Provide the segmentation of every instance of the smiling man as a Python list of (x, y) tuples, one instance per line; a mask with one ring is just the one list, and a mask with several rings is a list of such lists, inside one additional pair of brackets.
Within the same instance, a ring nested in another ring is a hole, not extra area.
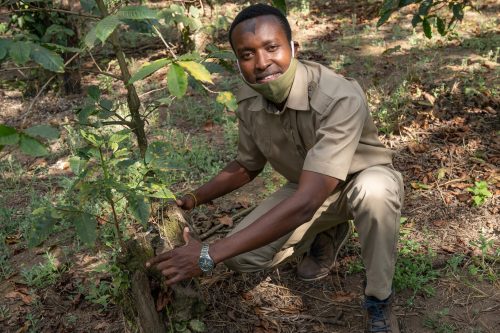
[(345, 78), (318, 63), (296, 60), (289, 22), (278, 9), (260, 4), (248, 7), (236, 16), (229, 33), (230, 43), (236, 55), (240, 72), (245, 83), (237, 93), (239, 126), (238, 157), (206, 184), (178, 200), (178, 206), (188, 210), (235, 190), (255, 178), (268, 163), (288, 180), (287, 184), (266, 199), (225, 238), (210, 244), (202, 244), (194, 239), (185, 231), (186, 245), (155, 257), (148, 262), (162, 272), (170, 284), (205, 273), (210, 275), (215, 265), (222, 262), (234, 271), (249, 272), (270, 268), (293, 256), (304, 256), (297, 268), (297, 275), (300, 280), (311, 281), (326, 277), (332, 268), (340, 249), (349, 237), (352, 230), (349, 221), (353, 221), (359, 235), (366, 272), (365, 301), (367, 332), (399, 332), (397, 321), (392, 309), (392, 280), (394, 274), (400, 215), (403, 198), (402, 176), (392, 166), (392, 154), (378, 139), (377, 130), (369, 113), (365, 96), (359, 85), (353, 80)]

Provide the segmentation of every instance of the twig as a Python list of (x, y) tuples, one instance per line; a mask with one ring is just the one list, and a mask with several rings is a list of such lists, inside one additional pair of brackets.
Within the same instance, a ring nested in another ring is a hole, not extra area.
[(99, 71), (103, 72), (103, 71), (98, 64), (90, 51), (90, 49), (88, 49), (88, 52), (93, 62), (99, 70)]
[(138, 96), (141, 97), (142, 97), (149, 94), (159, 91), (167, 89), (167, 87), (163, 87), (163, 88), (154, 89), (144, 93)]
[(0, 72), (12, 71), (17, 70), (33, 69), (40, 68), (37, 66), (28, 66), (24, 67), (20, 67), (8, 68), (0, 70)]
[(82, 71), (96, 74), (100, 75), (104, 75), (121, 81), (122, 80), (121, 76), (117, 76), (117, 75), (102, 71), (97, 71), (89, 69), (83, 69)]
[(101, 17), (93, 15), (75, 12), (67, 10), (59, 9), (54, 9), (34, 8), (29, 8), (27, 9), (14, 10), (6, 12), (6, 14), (14, 13), (31, 12), (57, 12), (72, 15), (90, 18), (97, 20)]
[(163, 37), (161, 33), (156, 27), (153, 23), (152, 26), (155, 31), (158, 35), (166, 47), (167, 49), (173, 57), (175, 59), (177, 59), (177, 57), (171, 48)]
[(324, 323), (338, 325), (344, 325), (343, 321), (339, 320), (342, 314), (341, 310), (334, 318), (321, 317), (303, 314), (299, 314), (291, 316), (266, 316), (266, 318), (270, 318), (277, 319), (281, 321), (296, 320), (304, 319), (305, 320), (318, 321)]
[[(201, 235), (200, 236), (200, 240), (204, 240), (209, 237), (215, 233), (219, 230), (226, 226), (225, 224), (219, 223), (206, 232)], [(231, 217), (233, 221), (247, 215), (248, 214), (255, 208), (255, 206), (251, 206), (237, 213), (233, 216)]]

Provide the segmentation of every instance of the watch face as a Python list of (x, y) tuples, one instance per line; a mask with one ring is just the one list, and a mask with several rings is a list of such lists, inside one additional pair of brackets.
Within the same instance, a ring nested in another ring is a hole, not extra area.
[(208, 272), (212, 270), (214, 266), (214, 265), (213, 261), (209, 258), (204, 257), (200, 257), (199, 259), (199, 263), (200, 269), (204, 272)]

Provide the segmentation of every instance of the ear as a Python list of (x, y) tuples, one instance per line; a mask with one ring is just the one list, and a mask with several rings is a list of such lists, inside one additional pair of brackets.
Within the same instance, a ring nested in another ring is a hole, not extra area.
[(292, 41), (293, 45), (293, 49), (294, 53), (293, 56), (296, 58), (299, 53), (299, 49), (300, 47), (298, 42), (296, 41)]

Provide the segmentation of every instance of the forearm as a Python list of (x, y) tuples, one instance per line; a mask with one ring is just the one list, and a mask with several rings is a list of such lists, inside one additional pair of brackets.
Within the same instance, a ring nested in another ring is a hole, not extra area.
[(236, 161), (232, 161), (216, 176), (193, 192), (197, 200), (197, 204), (202, 204), (210, 201), (233, 191), (248, 183), (258, 175), (261, 171), (250, 171), (245, 168)]
[(247, 227), (231, 236), (216, 242), (210, 246), (210, 254), (216, 263), (220, 262), (237, 255), (261, 247), (274, 241), (292, 231), (302, 224), (310, 220), (316, 211), (323, 203), (332, 192), (339, 182), (334, 178), (323, 176), (309, 172), (302, 175), (299, 184), (299, 188), (293, 195), (276, 206)]

